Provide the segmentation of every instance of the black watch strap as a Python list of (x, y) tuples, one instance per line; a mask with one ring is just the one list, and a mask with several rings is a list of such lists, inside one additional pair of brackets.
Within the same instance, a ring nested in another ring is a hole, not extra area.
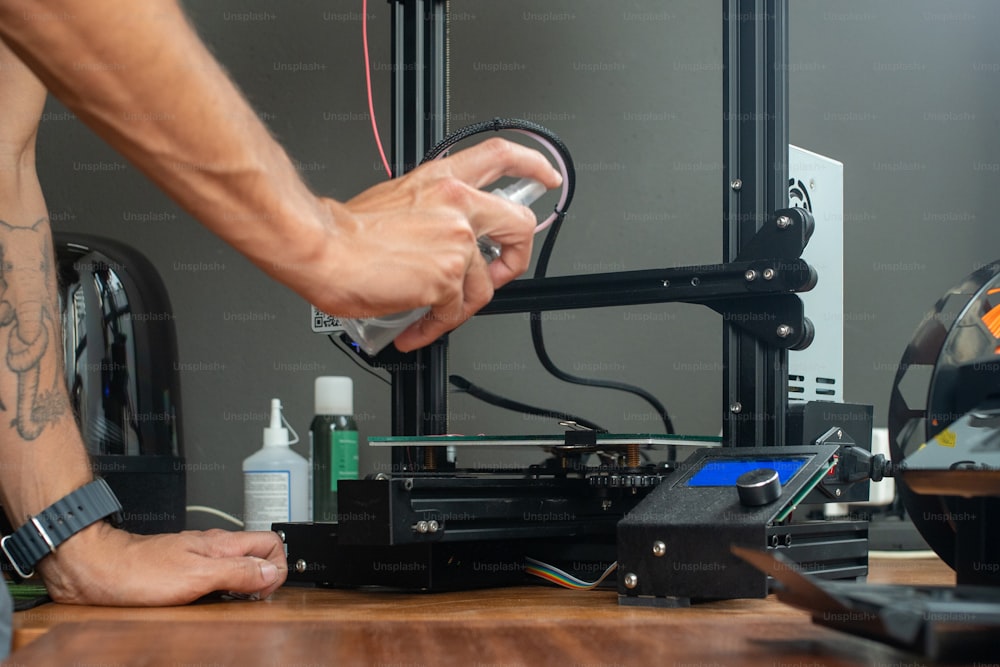
[(65, 496), (26, 522), (12, 534), (0, 538), (0, 549), (9, 561), (17, 575), (25, 579), (33, 576), (35, 565), (73, 535), (94, 523), (121, 512), (121, 504), (105, 480), (100, 478)]

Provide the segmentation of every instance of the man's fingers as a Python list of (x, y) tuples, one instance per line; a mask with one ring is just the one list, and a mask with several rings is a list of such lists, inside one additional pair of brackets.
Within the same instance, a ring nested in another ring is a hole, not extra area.
[(274, 561), (278, 555), (284, 563), (284, 549), (280, 539), (277, 534), (271, 531), (233, 531), (217, 529), (203, 531), (193, 531), (181, 534), (190, 535), (202, 541), (201, 551), (206, 555), (214, 557), (253, 556)]
[(428, 345), (439, 337), (458, 326), (467, 319), (463, 306), (464, 301), (463, 295), (459, 294), (455, 298), (444, 304), (434, 307), (429, 313), (409, 327), (395, 339), (396, 346), (400, 351), (407, 352)]
[(204, 582), (203, 590), (216, 590), (250, 594), (259, 593), (261, 598), (266, 597), (283, 583), (287, 575), (287, 568), (280, 568), (272, 561), (254, 557), (209, 558), (199, 566)]
[(200, 534), (203, 540), (200, 550), (209, 559), (203, 573), (209, 580), (210, 590), (222, 590), (246, 593), (258, 592), (265, 598), (285, 581), (288, 571), (283, 545), (276, 533), (268, 531), (232, 531), (212, 530)]
[(465, 321), (492, 299), (494, 292), (490, 277), (481, 269), (484, 261), (480, 256), (473, 261), (480, 266), (473, 266), (465, 277), (462, 293), (457, 294), (455, 298), (439, 307), (435, 308), (423, 318), (412, 325), (394, 340), (397, 348), (405, 352), (427, 345)]
[(498, 260), (493, 262), (498, 268), (490, 267), (490, 274), (494, 277), (493, 286), (498, 287), (524, 272), (530, 263), (533, 236), (538, 221), (534, 213), (527, 207), (508, 201), (490, 193), (477, 190), (467, 194), (467, 203), (468, 219), (477, 237), (487, 236), (501, 246), (501, 254)]
[(478, 189), (488, 185), (503, 176), (530, 177), (542, 183), (550, 189), (561, 185), (561, 176), (541, 153), (536, 150), (498, 138), (493, 138), (479, 144), (455, 153), (444, 159), (452, 174), (456, 177)]

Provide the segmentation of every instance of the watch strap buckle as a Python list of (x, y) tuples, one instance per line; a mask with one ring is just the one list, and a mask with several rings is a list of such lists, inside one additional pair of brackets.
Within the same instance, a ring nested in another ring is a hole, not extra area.
[(29, 568), (29, 573), (26, 573), (22, 570), (17, 558), (8, 550), (7, 542), (14, 536), (10, 535), (7, 535), (0, 539), (0, 548), (17, 575), (22, 579), (28, 579), (34, 575), (34, 568)]

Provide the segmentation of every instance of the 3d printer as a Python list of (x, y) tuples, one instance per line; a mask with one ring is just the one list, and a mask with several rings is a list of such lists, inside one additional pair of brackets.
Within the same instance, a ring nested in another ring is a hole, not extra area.
[[(618, 588), (623, 604), (685, 604), (692, 600), (766, 595), (767, 577), (728, 552), (729, 543), (782, 550), (811, 571), (835, 578), (857, 578), (867, 572), (867, 525), (857, 521), (792, 523), (792, 510), (800, 504), (866, 498), (869, 473), (882, 471), (861, 453), (870, 448), (871, 408), (840, 404), (788, 404), (788, 350), (808, 347), (814, 332), (797, 294), (815, 285), (816, 273), (801, 256), (815, 225), (808, 210), (788, 207), (786, 70), (774, 65), (785, 57), (784, 12), (743, 12), (726, 2), (725, 173), (723, 256), (722, 264), (545, 278), (546, 263), (559, 227), (554, 223), (542, 247), (534, 277), (505, 286), (480, 314), (529, 313), (533, 338), (540, 338), (542, 311), (672, 302), (702, 304), (723, 315), (725, 386), (721, 407), (723, 434), (716, 442), (667, 436), (605, 434), (585, 428), (542, 442), (490, 441), (494, 445), (542, 447), (548, 457), (533, 466), (498, 472), (463, 468), (447, 456), (447, 447), (478, 447), (487, 443), (435, 436), (447, 432), (445, 340), (400, 359), (391, 350), (367, 361), (393, 375), (393, 439), (377, 442), (391, 448), (392, 470), (369, 479), (341, 483), (337, 524), (275, 524), (285, 537), (291, 567), (290, 580), (337, 586), (381, 585), (426, 591), (522, 582), (525, 557), (591, 573), (619, 563)], [(444, 24), (444, 6), (437, 2), (398, 2), (393, 17), (396, 85), (394, 139), (397, 172), (419, 162), (427, 148), (422, 142), (443, 137), (444, 31), (421, 29)], [(765, 504), (741, 500), (739, 469), (748, 472), (779, 468)], [(676, 538), (692, 529), (662, 507), (688, 507), (685, 521), (699, 517), (702, 539)], [(672, 577), (672, 571), (693, 572), (698, 563), (716, 563), (721, 569), (701, 577)], [(641, 454), (652, 445), (672, 452), (659, 464), (644, 462)], [(699, 471), (728, 468), (709, 485)]]
[[(447, 432), (445, 341), (418, 352), (393, 369), (393, 440), (392, 472), (344, 486), (339, 524), (282, 524), (294, 580), (340, 586), (375, 584), (428, 590), (520, 582), (526, 556), (594, 571), (616, 561), (621, 603), (676, 606), (692, 600), (764, 595), (773, 583), (782, 599), (812, 610), (818, 622), (919, 650), (933, 659), (963, 651), (988, 656), (1000, 617), (997, 593), (1000, 547), (989, 525), (997, 515), (998, 352), (1000, 348), (998, 269), (986, 266), (941, 301), (907, 350), (894, 391), (890, 419), (893, 462), (870, 455), (871, 410), (865, 406), (787, 404), (788, 350), (807, 345), (811, 330), (795, 292), (808, 289), (813, 274), (800, 257), (812, 224), (807, 213), (787, 208), (787, 3), (782, 0), (723, 0), (724, 120), (724, 262), (718, 266), (523, 280), (502, 289), (484, 314), (680, 301), (708, 305), (725, 317), (723, 435), (718, 443), (570, 430), (559, 440), (531, 443), (549, 454), (539, 465), (488, 475), (454, 466), (444, 448), (457, 443), (426, 435)], [(867, 526), (862, 522), (794, 523), (792, 508), (810, 502), (863, 499), (868, 480), (897, 474), (906, 506), (927, 542), (959, 572), (956, 589), (890, 589), (821, 579), (854, 579), (867, 570)], [(427, 146), (444, 135), (445, 7), (435, 0), (401, 0), (394, 3), (395, 161), (403, 169), (416, 163)], [(918, 406), (905, 392), (905, 372), (922, 365), (933, 369)], [(641, 461), (642, 449), (653, 444), (694, 453), (657, 466)], [(767, 319), (732, 317), (740, 313), (768, 313)]]

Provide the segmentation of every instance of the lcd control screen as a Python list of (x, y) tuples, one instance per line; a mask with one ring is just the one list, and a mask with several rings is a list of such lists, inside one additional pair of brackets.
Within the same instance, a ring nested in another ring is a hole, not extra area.
[(775, 470), (778, 474), (782, 485), (792, 478), (811, 457), (801, 457), (767, 458), (740, 459), (732, 458), (708, 458), (692, 473), (685, 485), (693, 487), (704, 487), (735, 486), (737, 479), (743, 474), (752, 470), (764, 468)]

